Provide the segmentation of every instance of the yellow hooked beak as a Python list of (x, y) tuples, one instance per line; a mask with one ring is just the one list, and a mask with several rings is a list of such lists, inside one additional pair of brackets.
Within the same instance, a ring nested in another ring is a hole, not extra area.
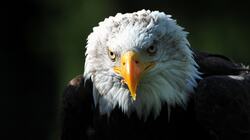
[(132, 51), (129, 51), (121, 55), (121, 57), (120, 66), (116, 66), (114, 67), (114, 71), (118, 74), (119, 74), (123, 77), (124, 81), (127, 85), (129, 89), (131, 96), (133, 100), (136, 100), (136, 96), (137, 88), (141, 78), (142, 74), (149, 70), (150, 69), (156, 64), (152, 62), (141, 62), (139, 56), (136, 52)]

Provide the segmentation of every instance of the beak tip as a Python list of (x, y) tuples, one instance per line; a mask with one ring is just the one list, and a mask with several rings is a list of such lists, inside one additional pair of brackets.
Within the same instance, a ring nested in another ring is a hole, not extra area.
[(136, 99), (136, 95), (131, 95), (132, 100), (135, 101)]

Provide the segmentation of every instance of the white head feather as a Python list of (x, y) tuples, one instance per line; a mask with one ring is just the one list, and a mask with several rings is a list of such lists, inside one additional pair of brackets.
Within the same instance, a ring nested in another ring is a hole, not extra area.
[[(107, 18), (96, 27), (93, 28), (93, 32), (88, 37), (88, 43), (86, 47), (86, 55), (84, 75), (85, 79), (91, 78), (93, 82), (93, 94), (96, 105), (98, 105), (101, 113), (109, 115), (115, 107), (119, 107), (124, 113), (129, 114), (134, 111), (137, 113), (138, 117), (146, 119), (151, 113), (156, 117), (160, 114), (161, 108), (164, 103), (170, 106), (178, 105), (184, 107), (186, 106), (188, 99), (193, 90), (197, 85), (196, 79), (200, 78), (196, 63), (193, 58), (193, 54), (189, 47), (189, 43), (186, 38), (187, 32), (183, 31), (183, 28), (177, 25), (175, 20), (172, 19), (170, 15), (157, 11), (142, 10), (137, 12), (124, 14), (118, 13), (116, 16)], [(143, 53), (142, 50), (151, 45), (156, 46), (158, 50), (156, 56), (148, 58), (145, 54), (144, 59), (152, 59), (157, 62), (156, 66), (148, 72), (140, 81), (137, 92), (137, 97), (136, 101), (131, 100), (130, 94), (128, 89), (121, 81), (121, 77), (113, 71), (113, 67), (119, 63), (117, 62), (113, 62), (108, 58), (107, 50), (110, 49), (120, 54), (129, 50), (136, 50)]]

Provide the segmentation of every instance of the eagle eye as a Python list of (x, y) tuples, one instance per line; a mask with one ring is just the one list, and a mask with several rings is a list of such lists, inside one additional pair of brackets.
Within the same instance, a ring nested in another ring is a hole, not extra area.
[(115, 61), (116, 57), (116, 54), (110, 50), (108, 48), (108, 54), (109, 58), (113, 61)]
[(152, 45), (147, 48), (147, 52), (151, 55), (155, 54), (157, 50), (155, 46)]

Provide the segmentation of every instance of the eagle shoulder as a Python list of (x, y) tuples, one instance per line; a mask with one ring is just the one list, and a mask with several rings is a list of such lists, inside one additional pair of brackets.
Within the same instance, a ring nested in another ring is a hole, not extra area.
[(195, 110), (197, 119), (201, 125), (203, 125), (211, 134), (216, 139), (233, 139), (250, 140), (250, 73), (245, 73), (240, 75), (235, 76), (223, 75), (212, 76), (205, 78), (199, 82), (195, 96)]
[(245, 72), (246, 71), (250, 71), (250, 70), (248, 67), (241, 64), (236, 63), (232, 60), (225, 56), (217, 54), (213, 54), (204, 52), (200, 52), (195, 50), (193, 50), (194, 54), (194, 58), (197, 63), (199, 66), (199, 70), (203, 75), (201, 76), (205, 77), (213, 75), (237, 75)]
[(63, 105), (62, 103), (63, 108), (62, 112), (63, 116), (62, 121), (61, 140), (83, 139), (86, 139), (91, 133), (91, 128), (90, 128), (92, 120), (92, 110), (93, 106), (92, 91), (92, 83), (88, 80), (85, 81), (82, 75), (78, 75), (70, 81), (66, 88), (65, 88), (63, 96)]

